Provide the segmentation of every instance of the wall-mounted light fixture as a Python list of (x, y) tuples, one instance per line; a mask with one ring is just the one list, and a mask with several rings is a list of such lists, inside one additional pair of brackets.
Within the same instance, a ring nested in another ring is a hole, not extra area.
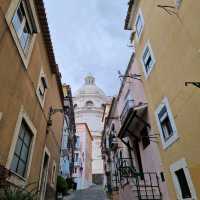
[(140, 76), (141, 78), (141, 74), (134, 74), (130, 73), (126, 75), (123, 75), (119, 70), (118, 72), (119, 78), (123, 80), (125, 78), (130, 78), (138, 80), (141, 80)]
[(53, 126), (52, 125), (52, 117), (55, 113), (60, 112), (60, 113), (64, 113), (65, 110), (62, 108), (53, 108), (52, 105), (49, 109), (48, 119), (47, 123), (47, 127)]

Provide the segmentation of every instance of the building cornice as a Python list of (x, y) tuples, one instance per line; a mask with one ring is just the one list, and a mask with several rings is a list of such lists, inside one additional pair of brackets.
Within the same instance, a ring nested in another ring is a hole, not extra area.
[(63, 99), (64, 97), (62, 88), (61, 77), (58, 67), (58, 66), (56, 63), (53, 47), (51, 39), (50, 32), (49, 28), (46, 14), (43, 0), (33, 0), (35, 1), (35, 5), (37, 9), (37, 12), (39, 21), (41, 28), (44, 41), (47, 51), (48, 58), (50, 63), (50, 67), (52, 71), (56, 76), (56, 80), (58, 85), (60, 97), (63, 105)]

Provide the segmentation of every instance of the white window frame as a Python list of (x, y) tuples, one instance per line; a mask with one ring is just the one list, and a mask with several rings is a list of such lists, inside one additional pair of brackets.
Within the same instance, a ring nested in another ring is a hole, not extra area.
[[(37, 88), (36, 93), (39, 100), (40, 104), (42, 107), (43, 108), (44, 107), (45, 99), (47, 92), (47, 91), (49, 88), (48, 80), (47, 79), (46, 75), (41, 67), (40, 75), (39, 76)], [(44, 78), (45, 82), (47, 86), (47, 88), (44, 94), (44, 96), (45, 97), (41, 98), (39, 90), (41, 82), (41, 78)]]
[[(141, 60), (140, 60), (143, 67), (144, 75), (145, 75), (145, 79), (147, 79), (153, 69), (155, 65), (156, 61), (153, 51), (151, 47), (150, 41), (148, 40), (145, 44), (143, 51), (142, 50)], [(145, 65), (143, 61), (143, 56), (145, 52), (145, 51), (148, 47), (152, 60), (153, 63), (152, 66), (148, 72), (147, 73)]]
[[(179, 137), (175, 123), (175, 121), (170, 107), (169, 102), (167, 97), (164, 97), (164, 98), (161, 103), (157, 108), (155, 112), (156, 122), (157, 120), (157, 125), (159, 130), (162, 143), (163, 147), (163, 149), (166, 149), (167, 148), (175, 142)], [(160, 122), (158, 115), (164, 106), (166, 107), (168, 116), (172, 127), (173, 133), (173, 134), (169, 139), (165, 141), (163, 134), (162, 128)]]
[[(187, 165), (186, 159), (184, 158), (183, 158), (170, 165), (170, 170), (172, 177), (176, 192), (177, 196), (177, 199), (180, 200), (197, 200), (197, 198), (195, 190), (190, 174), (189, 169)], [(180, 169), (183, 169), (184, 171), (187, 182), (192, 196), (191, 198), (187, 198), (183, 199), (182, 196), (182, 194), (179, 182), (175, 173), (175, 172)]]
[(6, 168), (10, 169), (12, 161), (13, 155), (14, 157), (15, 147), (17, 142), (20, 129), (22, 121), (24, 120), (27, 124), (30, 129), (32, 134), (32, 138), (30, 146), (28, 159), (27, 162), (26, 172), (25, 177), (22, 177), (16, 173), (12, 172), (17, 175), (15, 176), (17, 177), (11, 177), (11, 182), (14, 182), (20, 185), (26, 185), (30, 172), (30, 171), (32, 160), (34, 150), (37, 131), (35, 127), (30, 119), (28, 115), (25, 111), (23, 106), (22, 105), (18, 116), (18, 117), (12, 141), (9, 152), (8, 159), (6, 164)]
[[(138, 42), (143, 32), (144, 26), (144, 19), (141, 8), (139, 8), (136, 18), (135, 23), (134, 27), (135, 25), (135, 30), (137, 42)], [(137, 27), (137, 23), (139, 18), (140, 18), (142, 27), (141, 30), (141, 31), (138, 36)]]
[[(20, 4), (21, 0), (12, 0), (7, 11), (5, 16), (7, 24), (8, 24), (9, 28), (10, 31), (15, 43), (19, 53), (21, 57), (24, 64), (25, 68), (27, 68), (29, 63), (32, 52), (36, 38), (36, 35), (38, 34), (32, 34), (32, 38), (31, 38), (27, 52), (25, 53), (22, 47), (21, 46), (18, 36), (12, 23), (12, 20), (15, 14), (17, 9)], [(34, 23), (38, 33), (40, 32), (39, 23), (37, 17), (36, 10), (34, 4), (34, 0), (29, 0), (30, 5), (31, 13), (32, 14)]]
[(0, 121), (1, 121), (3, 117), (3, 113), (1, 111), (0, 113)]

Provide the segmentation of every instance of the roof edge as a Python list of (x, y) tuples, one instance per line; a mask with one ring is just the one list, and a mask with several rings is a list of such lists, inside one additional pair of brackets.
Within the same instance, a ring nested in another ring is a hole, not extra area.
[(50, 67), (53, 74), (54, 73), (56, 76), (56, 80), (58, 85), (59, 91), (60, 96), (62, 104), (64, 107), (64, 103), (63, 101), (64, 97), (62, 88), (61, 75), (59, 71), (58, 65), (56, 63), (55, 56), (52, 43), (50, 32), (48, 24), (48, 22), (45, 9), (44, 2), (43, 0), (33, 0), (35, 1), (35, 5), (37, 9), (37, 12), (40, 25), (42, 32), (43, 38), (47, 51), (48, 58), (50, 63)]

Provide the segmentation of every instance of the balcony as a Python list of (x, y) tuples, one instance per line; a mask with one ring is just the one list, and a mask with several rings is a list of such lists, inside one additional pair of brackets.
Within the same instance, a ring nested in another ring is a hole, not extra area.
[(122, 139), (123, 138), (128, 137), (131, 133), (131, 135), (137, 137), (139, 140), (141, 137), (141, 132), (144, 128), (145, 127), (150, 127), (149, 123), (147, 121), (147, 113), (148, 107), (147, 103), (143, 103), (141, 102), (136, 105), (134, 101), (128, 100), (130, 101), (127, 101), (120, 117), (121, 121), (121, 127), (119, 132), (118, 137)]
[(78, 159), (74, 161), (74, 166), (81, 166), (81, 159)]
[(121, 124), (122, 122), (122, 125), (125, 120), (127, 116), (131, 110), (133, 111), (134, 104), (134, 100), (127, 100), (127, 101), (124, 107), (120, 116)]

